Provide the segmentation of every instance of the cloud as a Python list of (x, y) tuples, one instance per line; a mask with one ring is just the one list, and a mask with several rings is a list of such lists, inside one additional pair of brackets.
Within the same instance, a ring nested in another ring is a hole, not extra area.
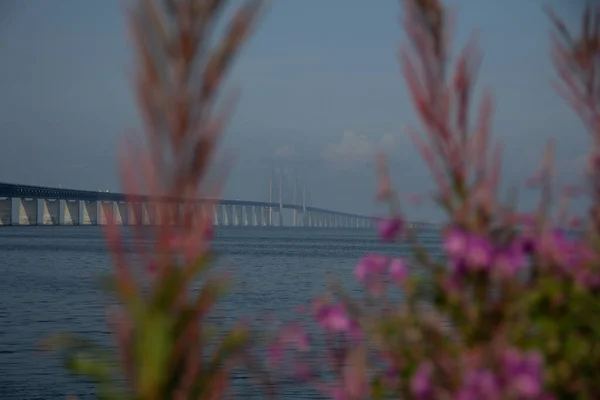
[(395, 147), (395, 138), (390, 134), (385, 134), (377, 141), (373, 140), (364, 134), (358, 134), (352, 131), (345, 131), (339, 143), (329, 145), (324, 150), (322, 155), (330, 164), (339, 169), (346, 169), (372, 162), (378, 150), (385, 150), (388, 152)]
[(296, 154), (295, 147), (292, 145), (287, 145), (277, 149), (275, 152), (275, 157), (284, 158), (288, 158), (292, 157)]

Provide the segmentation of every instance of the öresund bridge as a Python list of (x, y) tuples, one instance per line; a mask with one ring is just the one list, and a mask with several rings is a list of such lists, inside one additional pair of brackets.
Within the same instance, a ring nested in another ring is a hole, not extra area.
[[(363, 215), (348, 213), (308, 206), (307, 186), (305, 179), (300, 192), (296, 173), (290, 188), (292, 192), (290, 201), (284, 202), (284, 168), (279, 168), (278, 179), (274, 179), (274, 169), (271, 168), (269, 175), (268, 201), (257, 201), (195, 198), (191, 199), (183, 199), (136, 194), (116, 193), (107, 191), (79, 190), (42, 186), (6, 183), (0, 183), (0, 226), (65, 225), (71, 226), (82, 225), (105, 225), (111, 221), (119, 225), (145, 225), (152, 226), (166, 224), (174, 225), (181, 224), (185, 219), (201, 217), (211, 220), (214, 226), (248, 227), (263, 226), (267, 227), (284, 226), (284, 210), (291, 211), (292, 217), (288, 223), (289, 227), (304, 228), (335, 228), (372, 229), (379, 218)], [(408, 222), (408, 227), (420, 229), (435, 227), (436, 223)], [(274, 201), (274, 190), (277, 186), (278, 199)]]
[[(70, 189), (14, 184), (0, 183), (0, 226), (23, 225), (103, 225), (112, 219), (118, 225), (155, 225), (163, 223), (175, 224), (184, 216), (186, 207), (193, 207), (198, 212), (210, 216), (215, 226), (283, 226), (283, 209), (289, 209), (293, 211), (292, 227), (362, 228), (372, 228), (376, 218), (299, 205), (279, 202), (234, 200), (190, 199), (158, 198), (152, 196)], [(15, 203), (16, 199), (16, 218), (13, 219)], [(166, 210), (166, 216), (161, 215), (161, 210)]]
[(198, 215), (210, 218), (215, 226), (233, 226), (237, 227), (254, 226), (284, 226), (283, 210), (292, 210), (291, 227), (322, 228), (345, 228), (368, 229), (373, 227), (378, 218), (307, 206), (306, 186), (305, 182), (302, 192), (302, 201), (297, 201), (296, 179), (293, 183), (293, 202), (283, 202), (281, 173), (278, 184), (279, 200), (273, 201), (274, 184), (272, 170), (269, 180), (269, 201), (230, 200), (224, 199), (182, 199), (88, 190), (79, 190), (40, 186), (5, 183), (0, 183), (0, 226), (31, 225), (106, 225), (110, 220), (120, 225), (145, 225), (178, 224), (185, 218)]

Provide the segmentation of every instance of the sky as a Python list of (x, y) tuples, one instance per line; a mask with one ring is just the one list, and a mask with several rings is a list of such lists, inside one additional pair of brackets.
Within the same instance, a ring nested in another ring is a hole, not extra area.
[[(274, 0), (228, 76), (228, 87), (239, 89), (241, 96), (226, 133), (222, 148), (235, 156), (223, 197), (265, 201), (268, 197), (269, 166), (274, 162), (285, 166), (287, 196), (291, 193), (291, 174), (307, 180), (311, 205), (341, 211), (368, 214), (381, 211), (375, 200), (375, 151), (382, 148), (388, 153), (393, 180), (402, 194), (429, 192), (433, 187), (430, 176), (406, 132), (408, 126), (419, 128), (398, 63), (398, 51), (405, 38), (398, 20), (402, 10), (397, 0), (340, 0), (306, 1)], [(131, 84), (132, 54), (122, 11), (123, 2), (115, 0), (4, 0), (0, 9), (0, 181), (82, 189), (120, 189), (116, 166), (116, 150), (125, 133), (139, 125)], [(477, 90), (490, 89), (495, 97), (494, 137), (503, 141), (505, 151), (503, 173), (505, 184), (521, 184), (537, 167), (543, 145), (551, 137), (558, 143), (557, 165), (563, 181), (574, 180), (589, 140), (579, 121), (549, 84), (555, 76), (549, 57), (549, 25), (541, 4), (550, 4), (568, 19), (576, 15), (575, 2), (523, 0), (464, 0), (447, 2), (456, 12), (455, 46), (456, 50), (475, 32), (484, 56)], [(437, 220), (440, 214), (429, 203), (407, 211), (412, 219)], [(522, 202), (526, 205), (534, 205), (535, 193), (525, 192)]]

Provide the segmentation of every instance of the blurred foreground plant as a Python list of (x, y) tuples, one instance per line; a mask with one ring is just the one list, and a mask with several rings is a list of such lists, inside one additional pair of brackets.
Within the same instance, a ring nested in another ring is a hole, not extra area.
[[(547, 148), (542, 169), (534, 181), (543, 185), (541, 207), (530, 215), (517, 213), (510, 202), (498, 200), (501, 163), (501, 148), (497, 144), (491, 152), (490, 135), (492, 104), (489, 93), (483, 96), (476, 119), (469, 116), (479, 58), (473, 43), (468, 45), (454, 63), (450, 63), (447, 10), (436, 0), (404, 0), (404, 26), (412, 48), (402, 50), (401, 63), (412, 100), (425, 132), (425, 137), (409, 131), (437, 183), (435, 200), (449, 218), (442, 231), (443, 257), (437, 257), (421, 244), (419, 233), (406, 224), (397, 197), (391, 186), (385, 164), (382, 158), (378, 198), (390, 205), (392, 217), (380, 222), (379, 233), (385, 242), (402, 241), (410, 247), (412, 259), (367, 255), (356, 266), (356, 276), (369, 294), (362, 300), (354, 299), (337, 287), (332, 298), (316, 301), (311, 313), (324, 332), (324, 355), (301, 327), (295, 325), (293, 336), (287, 330), (275, 345), (284, 345), (291, 354), (296, 376), (313, 383), (325, 393), (337, 399), (395, 398), (412, 399), (600, 399), (600, 320), (596, 318), (600, 311), (600, 84), (600, 8), (589, 6), (584, 14), (581, 37), (572, 38), (562, 23), (551, 13), (558, 35), (554, 48), (555, 63), (562, 81), (561, 91), (582, 118), (591, 133), (590, 170), (591, 207), (590, 223), (583, 235), (573, 235), (553, 220), (551, 202), (552, 145)], [(274, 362), (281, 362), (281, 349)]]
[[(109, 316), (118, 349), (115, 356), (82, 338), (66, 335), (54, 338), (49, 344), (64, 351), (69, 369), (97, 381), (99, 399), (215, 399), (223, 397), (227, 389), (231, 370), (248, 345), (250, 338), (248, 328), (240, 324), (226, 331), (209, 331), (207, 317), (224, 288), (225, 281), (206, 277), (211, 260), (210, 245), (212, 225), (211, 212), (199, 212), (197, 198), (217, 198), (222, 181), (207, 182), (207, 173), (225, 117), (214, 115), (214, 104), (224, 75), (252, 28), (261, 6), (261, 1), (247, 1), (236, 3), (237, 10), (222, 35), (216, 39), (213, 30), (228, 1), (218, 0), (140, 0), (127, 12), (137, 54), (136, 94), (144, 124), (148, 151), (128, 145), (123, 153), (121, 171), (125, 193), (147, 193), (156, 199), (155, 208), (148, 209), (149, 214), (160, 220), (151, 233), (150, 249), (134, 248), (138, 261), (128, 257), (126, 238), (110, 215), (106, 228), (106, 238), (115, 263), (110, 282), (118, 298), (119, 305)], [(147, 238), (148, 228), (132, 227), (136, 244)], [(182, 199), (190, 199), (182, 207), (182, 220), (173, 220), (173, 210)], [(138, 208), (134, 214), (138, 222), (144, 217), (144, 212)], [(134, 205), (141, 200), (134, 196), (126, 200)]]
[[(407, 225), (382, 158), (378, 198), (390, 204), (391, 218), (379, 222), (382, 241), (404, 241), (412, 250), (412, 259), (367, 254), (356, 267), (356, 277), (366, 288), (367, 298), (355, 300), (338, 287), (333, 297), (315, 300), (309, 312), (325, 333), (317, 346), (299, 323), (287, 327), (269, 349), (270, 361), (280, 370), (286, 350), (291, 350), (295, 378), (312, 382), (325, 393), (337, 399), (400, 397), (406, 399), (600, 399), (600, 346), (600, 321), (594, 318), (600, 311), (600, 96), (598, 83), (600, 47), (600, 9), (590, 6), (583, 15), (582, 34), (574, 39), (558, 18), (550, 14), (557, 31), (553, 57), (562, 82), (560, 90), (581, 117), (592, 136), (589, 167), (590, 221), (583, 235), (573, 236), (553, 219), (551, 204), (552, 146), (547, 147), (543, 167), (535, 180), (543, 185), (541, 207), (531, 214), (517, 214), (510, 202), (498, 200), (502, 148), (490, 146), (491, 96), (484, 96), (474, 122), (469, 114), (479, 57), (472, 42), (451, 66), (446, 11), (437, 0), (405, 0), (404, 26), (413, 49), (402, 51), (401, 63), (415, 108), (425, 129), (425, 137), (410, 131), (437, 184), (436, 201), (449, 217), (443, 231), (443, 257), (437, 257), (421, 244), (419, 232)], [(108, 221), (107, 236), (116, 267), (112, 282), (122, 306), (112, 318), (121, 360), (112, 362), (81, 339), (59, 338), (54, 343), (64, 347), (73, 370), (98, 380), (101, 398), (223, 398), (232, 366), (249, 344), (249, 331), (242, 325), (213, 338), (207, 336), (206, 317), (222, 289), (220, 282), (203, 278), (200, 291), (189, 290), (196, 277), (204, 273), (209, 261), (210, 218), (185, 204), (183, 225), (158, 224), (151, 254), (142, 253), (145, 267), (137, 275), (115, 221)], [(214, 51), (208, 53), (205, 44), (223, 1), (141, 1), (130, 15), (140, 63), (137, 91), (146, 126), (149, 155), (130, 148), (124, 154), (123, 179), (128, 193), (145, 191), (162, 198), (178, 199), (217, 194), (218, 186), (206, 187), (205, 175), (223, 119), (210, 117), (216, 90), (230, 59), (244, 39), (258, 10), (258, 2), (246, 3), (234, 17), (229, 30)], [(158, 213), (165, 217), (172, 208), (162, 202)], [(112, 378), (126, 383), (118, 390)]]

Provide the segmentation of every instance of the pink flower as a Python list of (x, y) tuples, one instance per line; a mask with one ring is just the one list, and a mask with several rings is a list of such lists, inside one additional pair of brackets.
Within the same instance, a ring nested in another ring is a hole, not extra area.
[(541, 356), (537, 353), (523, 354), (514, 349), (508, 349), (503, 356), (504, 374), (511, 388), (526, 398), (534, 398), (540, 395), (542, 391), (543, 377), (543, 368)]
[(444, 240), (444, 249), (449, 256), (456, 262), (463, 260), (470, 269), (483, 269), (489, 267), (493, 258), (493, 247), (486, 237), (475, 235), (470, 235), (461, 229), (455, 228), (451, 228), (446, 234)]
[(414, 374), (411, 380), (410, 385), (411, 391), (414, 396), (418, 399), (425, 400), (431, 398), (432, 392), (432, 381), (433, 367), (430, 362), (421, 363), (417, 370)]
[(335, 332), (345, 332), (349, 331), (352, 325), (350, 320), (345, 311), (344, 307), (338, 304), (336, 305), (326, 305), (322, 306), (317, 310), (316, 317), (318, 323), (325, 329)]
[(494, 267), (503, 275), (507, 277), (513, 277), (515, 273), (526, 266), (526, 256), (521, 243), (515, 242), (506, 248), (498, 251), (495, 256)]
[(408, 270), (403, 259), (401, 258), (396, 258), (391, 261), (389, 268), (389, 272), (392, 278), (392, 280), (398, 284), (402, 284), (408, 276)]
[(444, 249), (449, 256), (453, 258), (462, 258), (467, 250), (468, 242), (468, 237), (466, 233), (460, 229), (456, 228), (451, 228), (446, 234), (444, 238)]
[(365, 282), (369, 276), (376, 276), (381, 275), (385, 272), (386, 266), (388, 261), (386, 257), (378, 255), (369, 254), (363, 257), (357, 266), (355, 270), (355, 274), (360, 282)]
[(308, 335), (304, 329), (300, 324), (293, 324), (284, 329), (280, 337), (280, 342), (296, 350), (303, 351), (308, 350), (309, 346), (309, 339)]
[(533, 237), (525, 236), (523, 236), (517, 240), (517, 244), (519, 242), (522, 249), (525, 254), (532, 254), (535, 250), (536, 252), (537, 244)]
[(299, 324), (292, 324), (284, 329), (275, 342), (270, 345), (267, 350), (267, 359), (269, 363), (274, 366), (278, 365), (283, 358), (285, 351), (289, 349), (300, 351), (305, 351), (309, 349), (309, 338), (303, 327)]
[(473, 269), (484, 269), (490, 266), (493, 258), (493, 248), (487, 239), (481, 236), (472, 236), (468, 239), (467, 250), (465, 255), (465, 259), (467, 266)]
[(587, 288), (593, 289), (597, 289), (600, 285), (600, 276), (597, 271), (592, 271), (584, 267), (580, 267), (577, 271), (574, 272), (574, 278), (577, 283), (581, 286)]
[(381, 240), (388, 242), (392, 241), (397, 237), (403, 226), (403, 221), (397, 217), (392, 219), (383, 219), (379, 220), (378, 225), (378, 229)]
[(491, 372), (483, 370), (477, 371), (469, 371), (466, 375), (464, 382), (464, 386), (454, 398), (456, 400), (470, 400), (487, 399), (491, 400), (496, 399), (501, 399), (501, 388), (496, 377)]

